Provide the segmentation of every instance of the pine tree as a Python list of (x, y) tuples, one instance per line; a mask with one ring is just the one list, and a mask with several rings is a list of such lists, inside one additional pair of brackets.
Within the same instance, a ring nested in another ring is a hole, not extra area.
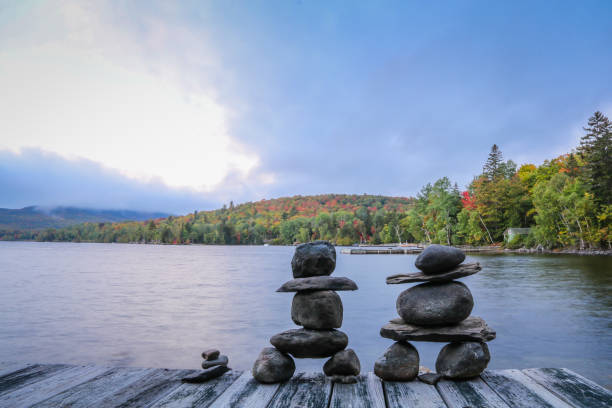
[(608, 118), (602, 113), (598, 111), (588, 120), (588, 126), (583, 128), (587, 133), (582, 137), (578, 151), (585, 162), (584, 167), (584, 176), (596, 201), (603, 205), (607, 205), (612, 204), (612, 158), (610, 152), (612, 148), (612, 124)]
[(500, 166), (502, 163), (502, 153), (495, 143), (492, 147), (487, 160), (483, 168), (483, 173), (490, 181), (499, 175), (501, 170)]

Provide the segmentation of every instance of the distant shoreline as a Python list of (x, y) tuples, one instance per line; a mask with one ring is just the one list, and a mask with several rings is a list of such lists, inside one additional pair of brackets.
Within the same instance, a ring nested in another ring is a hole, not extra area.
[[(612, 250), (592, 249), (587, 249), (583, 250), (572, 248), (544, 249), (545, 248), (529, 248), (510, 249), (492, 246), (456, 246), (468, 254), (472, 253), (487, 254), (512, 254), (529, 255), (548, 254), (594, 256), (612, 256)], [(75, 243), (98, 244), (140, 245), (179, 246), (212, 246), (210, 247), (220, 246), (258, 247), (265, 246), (260, 244), (212, 244), (190, 243), (169, 243), (151, 242), (147, 243), (141, 242), (109, 242), (87, 241), (47, 241), (25, 240), (0, 240), (0, 242), (29, 242), (52, 243)], [(377, 245), (372, 245), (372, 247), (390, 248), (398, 246), (393, 244), (381, 244)], [(270, 247), (288, 247), (296, 245), (289, 245), (269, 244)], [(417, 246), (425, 247), (429, 244), (413, 244)], [(353, 246), (347, 246), (335, 245), (337, 247), (350, 248)]]

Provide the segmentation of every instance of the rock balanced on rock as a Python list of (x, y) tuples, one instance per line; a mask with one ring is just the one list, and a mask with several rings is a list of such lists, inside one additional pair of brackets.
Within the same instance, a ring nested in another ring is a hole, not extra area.
[[(411, 381), (418, 375), (419, 365), (418, 351), (407, 341), (449, 342), (439, 353), (436, 363), (437, 378), (463, 379), (477, 376), (485, 369), (490, 359), (489, 351), (485, 342), (495, 339), (495, 332), (488, 327), (482, 318), (470, 315), (474, 305), (473, 297), (465, 284), (453, 280), (477, 273), (481, 270), (480, 264), (462, 264), (466, 255), (459, 249), (440, 245), (431, 245), (416, 258), (415, 266), (422, 272), (389, 276), (386, 284), (395, 284), (423, 282), (402, 292), (397, 299), (396, 306), (400, 319), (395, 319), (381, 328), (380, 335), (396, 341), (375, 364), (374, 371), (382, 380), (397, 381)], [(422, 381), (431, 381), (430, 376)]]
[(324, 371), (333, 381), (350, 383), (354, 381), (353, 377), (360, 373), (360, 362), (355, 352), (350, 349), (345, 349), (348, 344), (347, 334), (335, 329), (341, 328), (343, 316), (343, 305), (337, 291), (358, 289), (356, 284), (348, 278), (328, 276), (335, 270), (336, 258), (335, 247), (326, 241), (315, 241), (297, 247), (291, 263), (294, 279), (282, 285), (276, 292), (295, 292), (291, 309), (291, 318), (295, 324), (304, 328), (284, 331), (271, 337), (270, 342), (274, 347), (265, 348), (255, 362), (252, 371), (254, 378), (261, 383), (276, 383), (290, 379), (295, 371), (295, 364), (291, 356), (298, 358), (321, 358), (332, 357), (324, 364)]

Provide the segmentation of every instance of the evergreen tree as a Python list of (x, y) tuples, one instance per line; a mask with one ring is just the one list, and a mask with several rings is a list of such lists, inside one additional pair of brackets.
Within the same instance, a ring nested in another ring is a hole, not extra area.
[(499, 175), (500, 173), (502, 162), (502, 153), (495, 143), (492, 147), (487, 160), (483, 168), (483, 173), (490, 181)]
[(590, 185), (590, 190), (594, 195), (596, 200), (602, 205), (608, 205), (612, 204), (612, 159), (610, 153), (612, 146), (612, 124), (608, 118), (602, 113), (598, 111), (588, 120), (588, 126), (584, 128), (587, 133), (582, 137), (578, 151), (585, 162), (584, 169), (584, 175), (586, 183)]

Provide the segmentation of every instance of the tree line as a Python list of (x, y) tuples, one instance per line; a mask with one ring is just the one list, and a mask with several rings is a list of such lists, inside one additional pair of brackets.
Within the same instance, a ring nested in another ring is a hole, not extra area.
[(446, 177), (424, 186), (415, 198), (330, 194), (314, 196), (298, 196), (226, 206), (215, 211), (195, 211), (189, 215), (139, 222), (103, 223), (85, 223), (65, 228), (40, 231), (0, 231), (0, 240), (25, 239), (44, 241), (231, 244), (290, 244), (318, 239), (330, 240), (338, 245), (396, 243), (438, 243), (450, 245), (486, 245), (504, 242), (504, 232), (509, 228), (531, 228), (527, 235), (517, 235), (504, 245), (513, 247), (542, 245), (547, 248), (571, 247), (611, 249), (610, 227), (612, 216), (612, 161), (610, 157), (612, 124), (603, 113), (595, 112), (584, 129), (585, 133), (575, 150), (538, 165), (524, 164), (519, 167), (511, 160), (504, 161), (503, 154), (497, 145), (493, 145), (482, 170), (463, 191)]

